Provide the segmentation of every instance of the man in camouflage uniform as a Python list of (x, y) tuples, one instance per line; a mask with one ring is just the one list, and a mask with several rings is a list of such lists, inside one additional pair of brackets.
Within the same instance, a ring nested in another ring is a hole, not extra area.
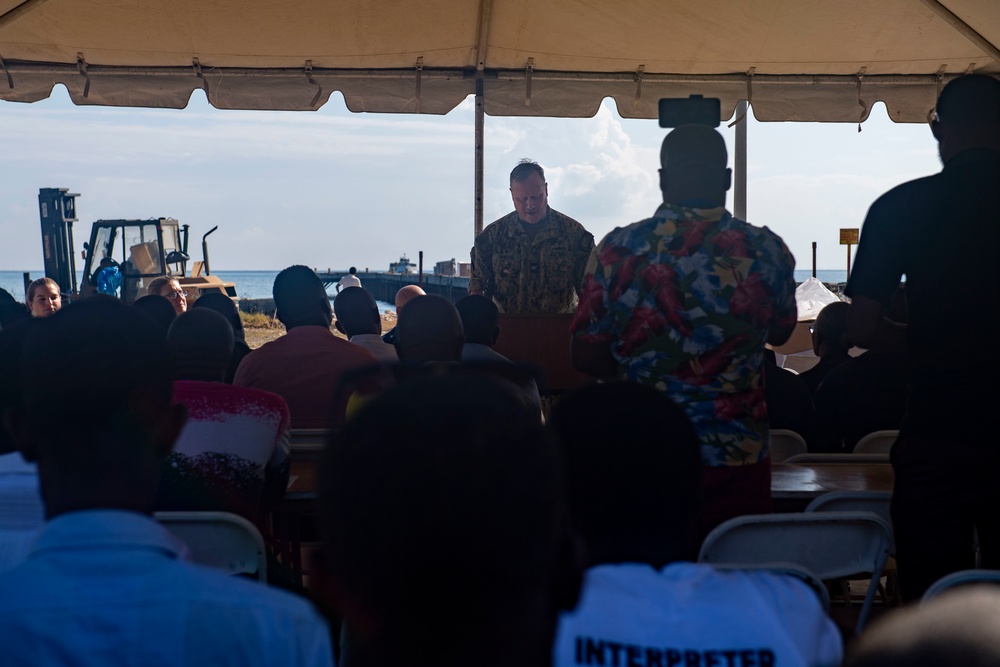
[(515, 211), (490, 224), (476, 239), (472, 252), (472, 277), (468, 288), (470, 294), (481, 294), (493, 299), (501, 313), (532, 314), (574, 313), (587, 261), (594, 247), (594, 238), (580, 223), (550, 208), (547, 203), (547, 185), (541, 165), (525, 160), (518, 164), (510, 174), (510, 187)]

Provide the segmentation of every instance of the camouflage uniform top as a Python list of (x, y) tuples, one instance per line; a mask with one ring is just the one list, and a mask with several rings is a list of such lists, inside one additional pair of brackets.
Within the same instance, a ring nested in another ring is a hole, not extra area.
[(472, 252), (472, 276), (468, 290), (480, 290), (494, 301), (501, 313), (538, 314), (574, 313), (587, 261), (594, 247), (594, 238), (580, 223), (550, 208), (545, 218), (536, 224), (540, 227), (532, 239), (524, 229), (515, 211), (489, 225), (476, 239)]

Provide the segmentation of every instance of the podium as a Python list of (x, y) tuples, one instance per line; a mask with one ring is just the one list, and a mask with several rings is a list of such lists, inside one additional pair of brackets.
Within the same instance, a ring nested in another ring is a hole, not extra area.
[(572, 365), (569, 327), (574, 314), (532, 315), (501, 314), (499, 323), (500, 333), (494, 350), (517, 363), (539, 372), (539, 389), (543, 392), (565, 391), (586, 384), (592, 378), (575, 370)]

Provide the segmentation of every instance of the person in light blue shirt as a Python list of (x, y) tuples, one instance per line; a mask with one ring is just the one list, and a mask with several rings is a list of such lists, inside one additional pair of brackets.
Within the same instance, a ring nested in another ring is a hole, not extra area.
[(101, 260), (99, 269), (96, 275), (96, 285), (98, 293), (108, 294), (114, 296), (118, 296), (118, 291), (122, 283), (122, 275), (117, 263), (113, 259), (105, 257)]
[(169, 453), (186, 419), (185, 407), (171, 403), (171, 363), (165, 342), (141, 314), (108, 297), (94, 298), (70, 305), (36, 327), (24, 344), (21, 367), (21, 401), (8, 412), (12, 435), (22, 454), (38, 463), (47, 523), (24, 562), (0, 575), (0, 665), (132, 665), (146, 667), (192, 665), (283, 665), (332, 666), (333, 659), (328, 626), (307, 602), (293, 595), (186, 562), (186, 547), (150, 517), (163, 458)]

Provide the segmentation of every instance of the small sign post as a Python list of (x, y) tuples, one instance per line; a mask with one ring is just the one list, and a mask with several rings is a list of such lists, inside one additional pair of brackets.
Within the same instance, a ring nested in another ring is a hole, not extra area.
[(840, 245), (847, 245), (847, 278), (849, 281), (851, 266), (851, 246), (858, 243), (859, 237), (860, 229), (856, 228), (840, 228)]

